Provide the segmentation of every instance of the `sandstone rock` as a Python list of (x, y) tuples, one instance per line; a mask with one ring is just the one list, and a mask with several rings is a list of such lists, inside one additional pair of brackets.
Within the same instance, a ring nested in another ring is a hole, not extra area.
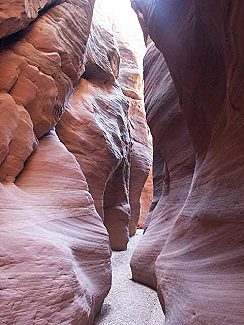
[(45, 324), (92, 324), (94, 316), (99, 310), (111, 284), (110, 251), (107, 233), (96, 211), (83, 174), (78, 164), (74, 158), (59, 141), (53, 133), (42, 138), (36, 151), (29, 159), (24, 170), (14, 184), (4, 186), (0, 184), (0, 211), (1, 221), (0, 230), (1, 234), (0, 239), (0, 280), (1, 285), (0, 300), (0, 318), (2, 324), (32, 324), (36, 323)]
[(145, 86), (145, 105), (147, 113), (147, 119), (153, 136), (154, 154), (154, 163), (155, 185), (153, 205), (149, 218), (146, 222), (146, 230), (140, 245), (136, 248), (131, 262), (133, 278), (135, 280), (156, 288), (155, 263), (158, 256), (161, 252), (170, 233), (173, 225), (184, 203), (188, 193), (194, 168), (194, 154), (187, 127), (179, 107), (178, 98), (173, 82), (163, 56), (157, 49), (153, 42), (149, 45), (145, 60), (144, 68)]
[(49, 4), (55, 1), (53, 0), (8, 0), (10, 1), (0, 0), (0, 38), (5, 37), (22, 29), (28, 26), (37, 16), (39, 11)]
[[(118, 0), (111, 9), (113, 13), (110, 19), (112, 22), (112, 29), (118, 45), (121, 58), (120, 63), (120, 67), (118, 79), (123, 92), (127, 97), (138, 100), (143, 99), (143, 59), (145, 52), (145, 46), (141, 29), (136, 16), (131, 7), (129, 0)], [(124, 21), (126, 16), (126, 22)]]
[[(4, 51), (1, 56), (1, 63), (0, 68), (6, 74), (1, 80), (1, 89), (10, 93), (16, 102), (22, 104), (30, 114), (34, 125), (34, 130), (37, 136), (40, 137), (51, 129), (56, 123), (62, 112), (62, 107), (70, 92), (74, 83), (77, 82), (78, 78), (84, 69), (83, 64), (87, 38), (89, 33), (90, 25), (92, 14), (91, 6), (86, 0), (87, 6), (82, 3), (79, 5), (71, 3), (65, 3), (54, 6), (44, 15), (40, 17), (32, 26), (30, 30), (26, 31), (18, 41), (4, 47)], [(61, 19), (65, 15), (66, 19)], [(45, 108), (42, 107), (45, 102)]]
[(146, 120), (143, 102), (139, 100), (130, 99), (129, 117), (130, 121), (132, 146), (131, 147), (131, 155), (130, 178), (130, 183), (129, 192), (131, 211), (131, 216), (129, 226), (129, 230), (130, 236), (133, 236), (136, 232), (140, 217), (143, 209), (147, 209), (150, 205), (147, 201), (142, 199), (142, 194), (152, 163), (152, 147), (150, 135), (150, 132), (147, 125)]
[(244, 245), (243, 241), (244, 231), (243, 223), (244, 157), (244, 135), (243, 131), (244, 115), (243, 77), (240, 73), (243, 66), (244, 47), (243, 43), (244, 5), (242, 1), (229, 2), (225, 1), (205, 1), (200, 3), (195, 1), (180, 2), (176, 1), (133, 1), (138, 3), (138, 7), (151, 37), (164, 55), (172, 75), (178, 93), (182, 111), (188, 127), (196, 156), (196, 165), (187, 197), (171, 230), (165, 245), (156, 262), (156, 270), (159, 294), (165, 306), (166, 316), (166, 324), (242, 324), (244, 317)]
[[(4, 180), (15, 177), (21, 171), (24, 162), (30, 153), (35, 142), (32, 127), (37, 138), (39, 138), (49, 131), (57, 122), (62, 114), (63, 106), (84, 68), (84, 56), (86, 48), (86, 42), (88, 37), (92, 15), (92, 2), (85, 1), (78, 3), (70, 0), (69, 3), (59, 4), (51, 8), (34, 22), (29, 30), (22, 32), (17, 39), (10, 37), (2, 42), (3, 49), (0, 56), (0, 75), (1, 109), (6, 111), (5, 116), (12, 120), (12, 126), (8, 129), (9, 136), (6, 132), (0, 159), (4, 164), (0, 169), (0, 179)], [(1, 118), (0, 125), (5, 128), (6, 120)], [(21, 125), (18, 119), (27, 121)], [(8, 151), (10, 155), (5, 160)], [(33, 125), (31, 125), (30, 117)]]
[[(111, 84), (103, 84), (81, 78), (80, 82), (71, 98), (61, 119), (57, 127), (58, 135), (69, 151), (75, 155), (85, 175), (89, 185), (89, 189), (94, 199), (96, 208), (108, 229), (110, 236), (111, 245), (113, 249), (125, 248), (128, 241), (128, 224), (130, 216), (129, 195), (128, 191), (129, 181), (129, 167), (130, 139), (128, 131), (128, 117), (127, 119), (128, 104), (119, 87)], [(117, 236), (112, 235), (114, 230)]]
[[(111, 286), (110, 246), (116, 250), (126, 249), (130, 228), (134, 234), (140, 213), (140, 197), (151, 163), (151, 146), (141, 99), (142, 77), (140, 65), (142, 54), (134, 56), (126, 42), (118, 42), (110, 21), (102, 20), (97, 11), (90, 32), (94, 0), (33, 1), (15, 1), (13, 6), (0, 2), (0, 37), (4, 37), (1, 41), (0, 68), (0, 127), (1, 131), (0, 148), (0, 252), (0, 319), (3, 324), (92, 324)], [(59, 140), (54, 130), (56, 125), (57, 132), (64, 145)], [(64, 106), (65, 112), (60, 120)]]
[(13, 99), (9, 94), (0, 92), (0, 110), (1, 114), (0, 121), (1, 128), (0, 129), (0, 181), (5, 181), (9, 182), (13, 181), (16, 175), (23, 169), (25, 160), (29, 157), (37, 143), (33, 131), (33, 126), (29, 115), (22, 105), (17, 105)]
[(139, 228), (144, 229), (145, 229), (146, 220), (150, 210), (152, 204), (153, 196), (153, 181), (152, 168), (149, 173), (148, 177), (144, 185), (141, 195), (141, 200), (140, 198), (141, 204), (141, 210), (138, 225)]
[(118, 78), (120, 66), (120, 57), (118, 45), (113, 32), (111, 24), (109, 24), (108, 16), (106, 16), (102, 9), (99, 5), (99, 1), (95, 5), (91, 30), (88, 41), (87, 46), (86, 58), (87, 58), (84, 77), (87, 79), (99, 80), (103, 83), (116, 83), (116, 79)]
[[(120, 62), (120, 67), (118, 77), (118, 81), (123, 92), (129, 100), (129, 114), (131, 141), (130, 163), (130, 184), (129, 193), (131, 210), (131, 214), (129, 226), (129, 232), (131, 237), (135, 234), (138, 224), (139, 218), (141, 214), (141, 210), (148, 208), (148, 202), (141, 199), (141, 195), (152, 164), (152, 148), (150, 132), (147, 125), (143, 100), (143, 73), (142, 69), (143, 65), (143, 58), (145, 51), (145, 45), (143, 39), (142, 32), (136, 18), (135, 13), (131, 10), (130, 1), (117, 1), (115, 13), (111, 16), (112, 24), (112, 29), (118, 45), (119, 51), (121, 57)], [(124, 17), (121, 12), (126, 15), (127, 23), (125, 25)]]
[[(125, 249), (129, 238), (129, 226), (131, 235), (135, 233), (140, 213), (140, 196), (150, 168), (151, 160), (151, 146), (142, 103), (124, 95), (120, 80), (121, 69), (125, 69), (123, 63), (125, 58), (120, 56), (121, 46), (118, 42), (118, 32), (114, 32), (116, 20), (110, 21), (102, 9), (102, 4), (98, 1), (95, 7), (91, 31), (87, 46), (86, 70), (69, 102), (66, 106), (65, 112), (57, 127), (58, 135), (69, 151), (75, 155), (87, 179), (90, 191), (93, 197), (97, 211), (103, 219), (108, 230), (112, 249), (117, 250)], [(138, 78), (131, 77), (130, 86), (140, 91), (142, 76), (137, 61), (131, 60), (131, 71), (129, 72), (127, 63), (127, 70), (128, 80), (134, 73)], [(129, 131), (130, 127), (128, 119), (130, 119), (131, 131)], [(129, 189), (129, 180), (131, 176), (131, 180)]]

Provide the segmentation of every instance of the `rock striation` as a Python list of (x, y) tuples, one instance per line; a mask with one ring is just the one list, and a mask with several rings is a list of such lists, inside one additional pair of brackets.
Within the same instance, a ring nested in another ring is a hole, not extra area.
[[(22, 31), (15, 41), (15, 36), (2, 40), (2, 49), (0, 57), (0, 74), (1, 108), (8, 107), (4, 114), (6, 118), (0, 120), (1, 126), (9, 119), (13, 121), (9, 131), (3, 135), (3, 148), (0, 152), (0, 160), (4, 165), (0, 177), (2, 181), (15, 178), (23, 167), (23, 162), (31, 153), (36, 142), (33, 132), (37, 138), (41, 137), (55, 126), (62, 113), (63, 107), (80, 75), (84, 72), (84, 58), (87, 40), (89, 33), (92, 16), (92, 3), (87, 2), (86, 6), (81, 1), (79, 5), (72, 1), (56, 5), (34, 22), (30, 29)], [(14, 136), (14, 130), (21, 133), (20, 128), (16, 129), (17, 124), (26, 130), (24, 138), (19, 134)], [(66, 19), (60, 19), (65, 15)], [(33, 126), (29, 124), (31, 119)], [(12, 164), (14, 159), (17, 163)]]
[[(87, 47), (85, 72), (66, 106), (65, 111), (57, 127), (58, 136), (65, 145), (75, 156), (85, 175), (98, 212), (102, 218), (109, 233), (112, 250), (122, 250), (126, 249), (130, 234), (134, 236), (140, 215), (140, 199), (144, 184), (150, 169), (151, 161), (151, 148), (150, 137), (146, 122), (143, 104), (141, 98), (142, 76), (138, 60), (133, 54), (128, 43), (120, 41), (123, 37), (115, 20), (108, 24), (109, 20), (102, 9), (102, 4), (98, 1), (95, 7), (91, 31)], [(130, 54), (130, 56), (123, 56), (123, 51)]]
[(17, 34), (9, 36), (1, 41), (0, 66), (0, 123), (1, 127), (0, 150), (0, 234), (0, 275), (1, 290), (0, 297), (0, 320), (5, 324), (31, 324), (36, 323), (65, 324), (91, 324), (111, 286), (111, 274), (109, 237), (101, 219), (97, 212), (84, 175), (74, 157), (59, 140), (53, 128), (59, 120), (64, 106), (83, 72), (87, 40), (89, 36), (92, 17), (93, 1), (66, 1), (51, 7), (31, 24), (29, 28)]
[(175, 87), (164, 58), (153, 42), (151, 42), (148, 48), (144, 61), (145, 103), (148, 123), (152, 132), (154, 157), (153, 167), (154, 177), (154, 197), (150, 213), (146, 222), (146, 230), (140, 244), (135, 250), (131, 262), (133, 279), (148, 285), (156, 289), (157, 285), (155, 271), (155, 262), (162, 250), (188, 194), (194, 169), (195, 159), (194, 153), (189, 133), (182, 113), (180, 109), (178, 98)]
[(109, 289), (111, 282), (110, 252), (107, 233), (95, 209), (85, 178), (72, 154), (70, 154), (60, 142), (54, 132), (41, 139), (36, 151), (30, 158), (15, 183), (0, 186), (1, 204), (0, 202), (1, 220), (0, 228), (1, 238), (0, 270), (1, 270), (0, 316), (2, 324), (31, 324), (36, 323), (65, 324), (92, 324), (94, 317), (98, 312)]
[[(155, 265), (155, 269), (151, 268), (147, 271), (149, 284), (157, 285), (160, 298), (166, 314), (166, 324), (242, 324), (244, 317), (244, 271), (244, 226), (243, 222), (244, 138), (244, 114), (243, 77), (240, 72), (243, 67), (244, 46), (243, 41), (244, 5), (242, 1), (206, 1), (202, 2), (194, 1), (136, 1), (132, 2), (142, 22), (143, 26), (164, 56), (172, 76), (179, 100), (182, 115), (189, 132), (190, 145), (178, 147), (178, 164), (174, 166), (180, 169), (192, 147), (195, 158), (195, 168), (190, 182), (190, 175), (180, 183), (184, 187), (178, 187), (176, 179), (171, 179), (167, 148), (162, 148), (161, 158), (157, 153), (155, 174), (158, 181), (158, 175), (165, 175), (157, 191), (159, 200), (150, 217), (148, 228), (140, 246), (144, 245), (152, 249), (147, 252), (137, 251), (132, 260), (135, 276), (142, 280), (141, 266), (138, 258), (142, 253), (145, 261), (149, 260), (149, 266)], [(159, 235), (165, 245), (152, 246), (146, 233), (153, 227), (154, 222), (163, 223)], [(172, 223), (172, 209), (165, 214), (168, 204), (160, 201), (163, 193), (168, 192), (168, 198), (172, 194), (175, 190), (175, 203), (170, 207), (178, 207), (177, 215)], [(146, 71), (146, 88), (151, 79), (155, 87), (154, 79), (149, 77), (154, 73), (154, 66)], [(157, 102), (154, 104), (157, 120), (161, 115), (165, 118), (166, 112), (157, 109)], [(174, 135), (183, 130), (176, 125), (169, 130)], [(169, 139), (168, 147), (176, 145), (175, 136)], [(147, 110), (150, 125), (152, 116), (150, 102)], [(169, 112), (172, 102), (165, 102), (165, 106)], [(152, 251), (156, 256), (152, 262), (149, 255)], [(157, 130), (154, 124), (151, 128), (153, 136)], [(149, 54), (145, 60), (146, 68), (150, 61)], [(158, 91), (159, 98), (164, 89), (163, 85)], [(182, 191), (186, 194), (183, 202)], [(157, 210), (159, 214), (154, 221)]]

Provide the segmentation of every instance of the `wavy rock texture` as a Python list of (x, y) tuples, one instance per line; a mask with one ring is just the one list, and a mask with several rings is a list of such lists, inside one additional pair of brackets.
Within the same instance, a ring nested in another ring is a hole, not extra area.
[(94, 15), (93, 23), (87, 49), (87, 70), (81, 79), (72, 97), (58, 126), (57, 131), (61, 140), (66, 146), (70, 152), (74, 153), (87, 179), (97, 210), (102, 218), (109, 232), (112, 249), (125, 249), (128, 241), (128, 224), (130, 216), (129, 193), (129, 170), (130, 136), (128, 130), (128, 103), (119, 86), (114, 83), (119, 70), (119, 52), (111, 30), (107, 30), (96, 18), (100, 13), (96, 7)]
[(55, 126), (61, 115), (63, 106), (70, 96), (73, 89), (84, 69), (84, 55), (92, 17), (93, 1), (69, 1), (52, 7), (28, 28), (17, 35), (6, 38), (1, 43), (2, 49), (0, 57), (0, 107), (1, 111), (0, 122), (1, 129), (0, 148), (0, 234), (0, 281), (1, 285), (0, 300), (0, 318), (2, 324), (91, 324), (111, 286), (111, 274), (109, 238), (101, 218), (97, 213), (83, 173), (73, 155), (62, 145), (54, 132), (47, 135), (48, 131)]
[[(143, 55), (145, 51), (145, 46), (140, 27), (133, 12), (130, 7), (130, 1), (121, 1), (116, 4), (116, 14), (113, 15), (113, 31), (117, 41), (121, 58), (118, 80), (122, 90), (129, 100), (129, 112), (131, 143), (131, 155), (129, 196), (130, 200), (131, 214), (129, 225), (129, 232), (130, 236), (134, 235), (138, 226), (139, 218), (148, 208), (148, 201), (143, 195), (144, 185), (148, 177), (152, 162), (152, 150), (151, 135), (146, 120), (143, 100)], [(131, 28), (128, 29), (124, 21), (124, 16), (120, 14), (124, 11), (126, 7), (126, 18)], [(148, 190), (149, 198), (152, 193), (152, 189), (149, 185)]]
[(29, 115), (22, 105), (18, 105), (9, 94), (0, 92), (0, 106), (1, 116), (0, 123), (1, 127), (0, 132), (0, 181), (4, 180), (10, 182), (14, 180), (16, 175), (24, 168), (24, 162), (32, 152), (37, 143), (33, 130), (33, 125)]
[(22, 29), (26, 27), (38, 16), (38, 12), (46, 6), (55, 1), (53, 0), (11, 0), (7, 1), (1, 0), (0, 3), (0, 38), (5, 37)]
[[(179, 97), (182, 113), (186, 121), (196, 156), (194, 173), (186, 200), (171, 230), (164, 247), (156, 261), (156, 273), (159, 293), (166, 312), (166, 324), (242, 324), (244, 317), (244, 225), (243, 221), (244, 159), (244, 113), (243, 77), (240, 72), (243, 67), (244, 48), (243, 44), (244, 18), (244, 1), (208, 1), (200, 2), (191, 0), (182, 2), (176, 1), (134, 1), (134, 6), (138, 5), (138, 14), (142, 17), (151, 37), (164, 55), (174, 80)], [(159, 210), (164, 211), (165, 205)]]
[(111, 277), (110, 262), (110, 252), (107, 233), (96, 211), (83, 174), (74, 158), (59, 141), (53, 132), (41, 140), (37, 149), (28, 161), (24, 170), (14, 184), (0, 185), (1, 201), (0, 207), (1, 213), (1, 249), (0, 268), (1, 272), (0, 315), (2, 324), (30, 324), (34, 323), (67, 324), (91, 324), (95, 314), (98, 312), (110, 286)]
[[(57, 131), (61, 140), (66, 146), (70, 152), (73, 152), (83, 171), (87, 179), (89, 185), (89, 189), (94, 199), (97, 210), (108, 228), (110, 235), (111, 246), (115, 249), (121, 247), (125, 248), (128, 240), (128, 230), (127, 230), (130, 214), (128, 191), (129, 151), (130, 139), (128, 131), (127, 116), (128, 104), (120, 89), (114, 85), (96, 84), (96, 82), (87, 80), (82, 78), (79, 83), (67, 106), (64, 114), (57, 127)], [(114, 187), (110, 193), (110, 188), (114, 184)], [(117, 235), (113, 239), (113, 232)], [(109, 210), (114, 214), (110, 216)]]
[[(135, 233), (140, 213), (140, 196), (150, 168), (151, 160), (151, 146), (143, 106), (140, 100), (135, 100), (123, 94), (123, 87), (120, 83), (120, 76), (124, 68), (124, 57), (119, 55), (121, 50), (116, 40), (114, 29), (116, 21), (109, 25), (107, 15), (102, 14), (101, 4), (97, 2), (95, 9), (91, 32), (88, 42), (86, 70), (69, 102), (57, 128), (58, 135), (69, 151), (75, 155), (86, 177), (98, 212), (103, 219), (109, 233), (111, 246), (115, 250), (125, 250), (130, 236)], [(132, 56), (131, 73), (127, 70), (128, 80), (133, 73), (137, 75), (134, 87), (140, 91), (142, 76), (138, 65)], [(127, 120), (130, 119), (131, 129)], [(140, 83), (137, 82), (140, 76)]]
[(156, 288), (155, 263), (158, 256), (161, 252), (170, 233), (173, 225), (184, 203), (188, 193), (194, 168), (194, 154), (188, 130), (179, 106), (177, 94), (163, 55), (158, 51), (153, 42), (149, 46), (145, 58), (144, 70), (145, 80), (145, 104), (147, 112), (147, 119), (153, 136), (154, 154), (154, 169), (155, 183), (153, 208), (146, 223), (146, 231), (139, 245), (134, 252), (131, 263), (133, 278), (135, 280)]

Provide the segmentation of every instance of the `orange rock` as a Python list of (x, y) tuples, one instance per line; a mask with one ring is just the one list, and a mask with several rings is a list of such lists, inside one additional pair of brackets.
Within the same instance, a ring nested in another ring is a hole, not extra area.
[[(131, 212), (131, 216), (129, 224), (129, 231), (131, 237), (136, 233), (140, 217), (145, 209), (149, 209), (151, 203), (142, 197), (144, 186), (147, 180), (152, 163), (152, 150), (151, 137), (149, 129), (147, 125), (144, 108), (143, 101), (130, 99), (129, 117), (130, 121), (131, 129), (131, 138), (132, 142), (131, 151), (130, 182), (129, 194), (130, 200)], [(151, 195), (152, 193), (152, 187), (151, 189)], [(150, 200), (150, 194), (148, 199)]]
[[(83, 63), (86, 43), (89, 33), (92, 14), (92, 4), (87, 2), (87, 6), (75, 4), (71, 2), (60, 4), (53, 7), (35, 21), (29, 29), (25, 31), (16, 39), (11, 36), (2, 42), (3, 48), (0, 57), (0, 86), (1, 110), (6, 112), (0, 118), (0, 125), (3, 130), (9, 129), (3, 132), (2, 149), (0, 153), (0, 163), (4, 162), (0, 168), (0, 180), (13, 180), (23, 168), (23, 163), (31, 153), (36, 143), (35, 136), (39, 138), (53, 128), (61, 116), (64, 103), (69, 97), (75, 83), (84, 69)], [(7, 121), (10, 127), (6, 126)], [(61, 19), (65, 15), (66, 19)]]
[(144, 229), (145, 227), (146, 220), (149, 213), (153, 198), (153, 181), (152, 168), (144, 185), (141, 195), (141, 200), (140, 198), (141, 206), (141, 211), (139, 220), (138, 225), (139, 228)]
[[(16, 41), (11, 43), (11, 38), (4, 41), (0, 61), (0, 71), (1, 69), (0, 86), (1, 90), (10, 94), (18, 105), (22, 105), (29, 113), (33, 122), (35, 134), (38, 138), (50, 130), (58, 121), (62, 112), (63, 105), (69, 96), (73, 86), (77, 81), (84, 69), (84, 56), (86, 47), (86, 43), (89, 33), (92, 14), (92, 8), (88, 1), (86, 6), (81, 3), (79, 5), (71, 2), (69, 3), (61, 3), (51, 8), (34, 22), (29, 30), (23, 32)], [(61, 18), (65, 15), (65, 19)]]
[(53, 0), (26, 0), (28, 1), (22, 0), (10, 0), (6, 1), (2, 0), (0, 3), (0, 39), (14, 33), (28, 26), (30, 22), (37, 18), (39, 11), (46, 7), (48, 5), (55, 1)]

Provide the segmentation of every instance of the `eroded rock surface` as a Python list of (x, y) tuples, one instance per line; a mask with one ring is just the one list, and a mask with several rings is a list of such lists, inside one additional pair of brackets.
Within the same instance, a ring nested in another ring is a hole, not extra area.
[[(191, 183), (183, 206), (179, 206), (178, 215), (171, 224), (172, 208), (165, 216), (164, 211), (169, 206), (164, 203), (160, 208), (160, 199), (152, 214), (160, 213), (156, 221), (160, 224), (166, 216), (165, 228), (170, 222), (169, 229), (164, 233), (160, 227), (161, 238), (167, 238), (163, 249), (156, 247), (151, 250), (159, 254), (155, 266), (158, 291), (166, 312), (166, 324), (242, 324), (244, 317), (244, 263), (244, 225), (243, 221), (244, 159), (244, 114), (243, 77), (240, 72), (243, 67), (244, 46), (243, 45), (244, 3), (240, 1), (231, 2), (227, 1), (185, 1), (132, 1), (145, 28), (164, 55), (172, 75), (179, 98), (181, 110), (189, 132), (195, 155), (195, 167)], [(170, 196), (171, 186), (178, 185), (168, 177), (168, 189)], [(188, 157), (185, 152), (179, 159), (178, 166), (182, 165), (182, 158)], [(172, 209), (180, 202), (181, 197), (176, 197)], [(167, 155), (167, 149), (161, 158), (162, 166)], [(181, 194), (181, 188), (176, 188), (175, 195)], [(175, 145), (175, 140), (171, 138), (169, 144)], [(148, 230), (154, 221), (151, 217)], [(179, 130), (172, 127), (172, 132)], [(146, 246), (146, 238), (142, 241)], [(186, 181), (181, 179), (186, 186)], [(162, 193), (166, 190), (163, 186)], [(151, 118), (149, 113), (149, 123)]]
[[(2, 109), (6, 107), (3, 118), (0, 122), (1, 126), (5, 124), (7, 119), (11, 120), (10, 128), (3, 134), (3, 148), (0, 152), (0, 160), (3, 164), (0, 174), (0, 180), (6, 180), (16, 177), (23, 167), (23, 163), (31, 153), (36, 141), (33, 132), (38, 139), (55, 126), (62, 113), (64, 103), (69, 97), (74, 85), (84, 70), (83, 64), (87, 38), (88, 38), (92, 16), (92, 2), (81, 2), (77, 4), (73, 1), (62, 3), (53, 7), (35, 21), (31, 27), (16, 38), (9, 38), (1, 42), (3, 49), (0, 56), (0, 68), (1, 72), (0, 79), (1, 105)], [(19, 124), (18, 130), (15, 127)], [(62, 19), (64, 15), (66, 19)]]
[[(151, 146), (148, 128), (146, 122), (143, 104), (140, 98), (142, 82), (142, 77), (140, 64), (129, 48), (129, 44), (119, 42), (119, 27), (116, 28), (116, 19), (110, 22), (102, 10), (102, 4), (98, 1), (95, 8), (92, 26), (87, 48), (87, 55), (86, 70), (69, 102), (57, 128), (58, 135), (69, 151), (75, 155), (87, 179), (91, 193), (94, 199), (95, 205), (108, 230), (112, 249), (117, 250), (126, 249), (129, 236), (135, 234), (140, 214), (140, 198), (143, 187), (150, 169), (151, 161)], [(126, 74), (129, 81), (126, 87), (130, 92), (125, 91), (125, 79)], [(122, 55), (123, 48), (131, 56), (127, 57)], [(137, 96), (130, 97), (132, 91), (133, 95), (137, 90)]]
[(63, 324), (92, 324), (94, 316), (98, 312), (110, 286), (111, 279), (109, 242), (107, 233), (96, 211), (84, 177), (75, 159), (60, 142), (54, 133), (43, 137), (35, 152), (28, 161), (24, 170), (14, 184), (0, 185), (1, 203), (0, 202), (1, 219), (0, 228), (1, 236), (0, 240), (1, 248), (0, 268), (1, 272), (0, 313), (1, 323), (10, 325), (14, 323), (25, 324), (38, 323)]
[(144, 72), (145, 80), (145, 104), (147, 112), (147, 118), (153, 137), (154, 163), (154, 198), (150, 214), (146, 223), (146, 231), (140, 244), (135, 251), (131, 262), (133, 278), (135, 280), (156, 288), (155, 263), (158, 256), (162, 250), (188, 194), (194, 168), (194, 154), (188, 130), (179, 106), (178, 97), (170, 74), (163, 56), (152, 41), (145, 56)]
[(115, 31), (113, 22), (96, 11), (93, 18), (93, 0), (25, 1), (16, 1), (6, 4), (0, 1), (0, 35), (1, 39), (0, 68), (0, 206), (0, 320), (5, 324), (74, 324), (91, 325), (111, 286), (110, 246), (116, 250), (125, 250), (130, 235), (134, 234), (140, 213), (140, 196), (150, 168), (151, 160), (151, 144), (142, 103), (142, 77), (140, 61), (144, 53), (134, 55), (125, 41), (119, 42), (119, 28)]
[(10, 1), (0, 0), (0, 38), (5, 37), (22, 29), (28, 26), (37, 16), (39, 11), (48, 5), (55, 1), (53, 0), (8, 0)]
[(92, 324), (94, 317), (99, 311), (103, 301), (109, 290), (111, 283), (110, 248), (108, 235), (101, 218), (97, 212), (84, 175), (73, 155), (61, 144), (54, 131), (48, 133), (56, 124), (80, 76), (84, 71), (84, 56), (91, 23), (93, 2), (71, 1), (55, 5), (33, 23), (28, 30), (23, 30), (20, 34), (6, 38), (1, 43), (2, 49), (0, 57), (0, 107), (1, 111), (0, 120), (1, 129), (0, 150), (0, 234), (0, 281), (1, 285), (0, 302), (0, 318), (2, 323), (10, 325), (14, 323), (23, 324), (43, 323), (58, 324)]
[[(61, 120), (58, 125), (57, 131), (61, 140), (65, 144), (69, 151), (74, 153), (87, 179), (97, 210), (109, 229), (111, 244), (114, 249), (125, 248), (128, 241), (128, 224), (130, 216), (129, 195), (128, 191), (129, 167), (130, 139), (128, 131), (127, 119), (128, 103), (119, 88), (110, 84), (106, 85), (87, 80), (82, 78), (79, 83)], [(118, 220), (118, 213), (120, 213), (120, 217)], [(115, 231), (116, 235), (112, 235)]]
[[(130, 236), (133, 236), (136, 232), (137, 227), (139, 222), (139, 219), (142, 215), (145, 210), (149, 208), (149, 205), (146, 197), (143, 197), (143, 191), (148, 177), (152, 163), (152, 150), (151, 137), (146, 121), (145, 113), (144, 109), (144, 105), (142, 101), (138, 100), (131, 99), (130, 101), (129, 116), (131, 128), (131, 137), (132, 141), (131, 152), (130, 181), (129, 192), (131, 212), (131, 216), (129, 224), (129, 230)], [(147, 189), (150, 200), (150, 194), (152, 194), (152, 187), (148, 186)]]

